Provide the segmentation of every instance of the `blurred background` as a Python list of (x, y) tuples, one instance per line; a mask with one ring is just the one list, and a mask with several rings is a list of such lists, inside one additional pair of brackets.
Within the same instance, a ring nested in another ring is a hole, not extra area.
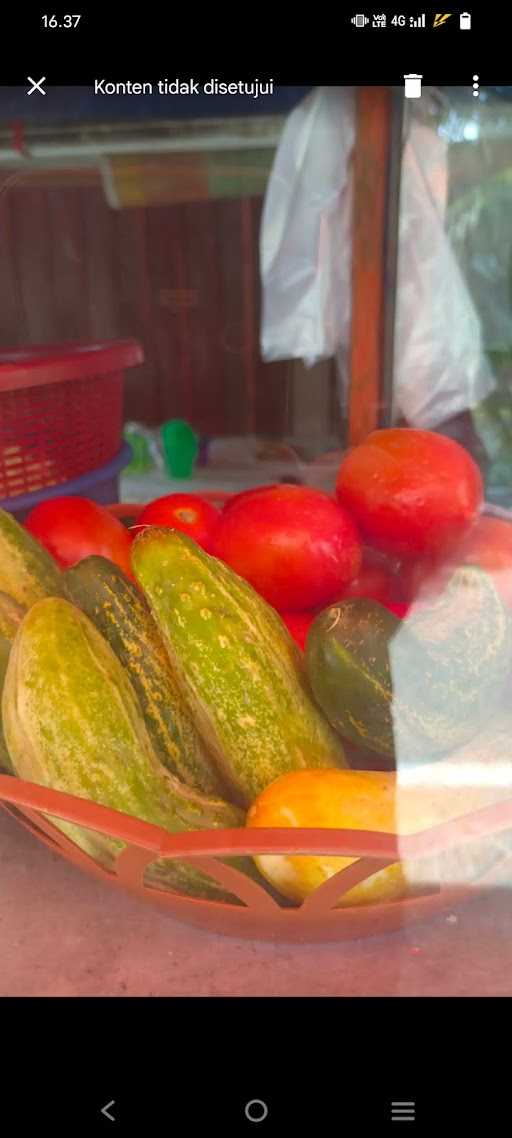
[[(0, 354), (4, 352), (0, 391), (10, 388), (9, 349), (133, 339), (141, 346), (144, 361), (124, 369), (123, 436), (132, 446), (131, 462), (121, 473), (120, 495), (140, 501), (177, 487), (160, 428), (170, 421), (186, 422), (196, 443), (192, 475), (193, 488), (247, 486), (263, 481), (294, 480), (329, 487), (341, 453), (350, 441), (351, 200), (354, 156), (359, 145), (357, 114), (349, 88), (286, 87), (261, 98), (94, 98), (86, 88), (49, 88), (46, 98), (0, 87)], [(483, 467), (489, 499), (504, 506), (512, 503), (512, 228), (512, 117), (511, 88), (430, 90), (401, 110), (399, 149), (404, 162), (397, 229), (404, 252), (388, 319), (396, 320), (393, 373), (385, 384), (388, 420), (444, 430), (468, 446)], [(333, 154), (333, 98), (339, 98), (339, 161), (323, 169), (318, 150)], [(434, 305), (436, 256), (454, 295)], [(457, 349), (443, 371), (444, 338), (454, 343), (453, 310), (465, 315), (457, 324)], [(305, 235), (304, 247), (293, 253), (288, 246), (298, 226)], [(434, 266), (424, 264), (422, 233), (428, 236)], [(432, 397), (427, 415), (423, 390), (432, 376)], [(323, 227), (339, 265), (322, 248)], [(310, 327), (312, 350), (305, 349), (302, 331)], [(409, 334), (412, 323), (422, 334), (413, 344)], [(420, 157), (433, 151), (430, 170)]]

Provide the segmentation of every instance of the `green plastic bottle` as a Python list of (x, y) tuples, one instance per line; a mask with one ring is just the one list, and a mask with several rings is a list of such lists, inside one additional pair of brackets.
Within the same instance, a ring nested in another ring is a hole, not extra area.
[(198, 436), (187, 422), (179, 419), (165, 422), (161, 428), (161, 435), (165, 468), (169, 477), (176, 479), (191, 479), (198, 454), (199, 446)]
[(132, 457), (130, 463), (125, 469), (125, 473), (134, 474), (145, 473), (153, 469), (154, 463), (150, 451), (148, 440), (143, 434), (132, 428), (126, 428), (124, 432), (124, 438), (128, 442), (132, 449)]

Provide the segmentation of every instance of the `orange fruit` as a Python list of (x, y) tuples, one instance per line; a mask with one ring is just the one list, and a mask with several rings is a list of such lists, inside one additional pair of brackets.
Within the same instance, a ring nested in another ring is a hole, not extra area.
[[(496, 799), (500, 791), (484, 792), (480, 787), (443, 785), (439, 778), (440, 764), (435, 764), (437, 774), (433, 781), (429, 779), (428, 767), (424, 766), (416, 784), (398, 786), (395, 772), (326, 769), (292, 772), (277, 779), (260, 794), (248, 812), (247, 823), (248, 827), (345, 829), (383, 832), (404, 835), (432, 827), (476, 809)], [(468, 861), (465, 853), (458, 852), (412, 862), (398, 862), (378, 871), (340, 896), (340, 905), (353, 906), (397, 900), (423, 888), (437, 887), (442, 878), (448, 883), (476, 877), (481, 868), (482, 856), (479, 852)], [(255, 861), (261, 873), (284, 897), (299, 903), (331, 876), (354, 862), (357, 858), (322, 855), (266, 854), (256, 856)]]

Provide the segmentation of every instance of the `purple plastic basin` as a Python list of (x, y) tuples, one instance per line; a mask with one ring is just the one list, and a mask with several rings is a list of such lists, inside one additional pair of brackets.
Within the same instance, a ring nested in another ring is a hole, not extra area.
[(132, 455), (132, 448), (124, 442), (117, 455), (108, 463), (76, 479), (44, 488), (34, 493), (8, 498), (0, 499), (0, 507), (12, 513), (19, 521), (23, 521), (34, 506), (43, 501), (64, 496), (76, 496), (88, 498), (100, 504), (105, 505), (119, 501), (119, 477), (121, 470), (130, 463)]

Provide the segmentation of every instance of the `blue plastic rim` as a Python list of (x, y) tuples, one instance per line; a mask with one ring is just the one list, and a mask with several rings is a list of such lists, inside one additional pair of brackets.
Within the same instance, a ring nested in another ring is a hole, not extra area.
[(104, 505), (119, 501), (119, 475), (122, 469), (128, 465), (132, 458), (132, 449), (128, 443), (124, 442), (117, 455), (108, 463), (76, 479), (47, 487), (33, 493), (0, 499), (0, 507), (12, 513), (21, 521), (39, 502), (64, 496), (74, 496), (85, 497)]

